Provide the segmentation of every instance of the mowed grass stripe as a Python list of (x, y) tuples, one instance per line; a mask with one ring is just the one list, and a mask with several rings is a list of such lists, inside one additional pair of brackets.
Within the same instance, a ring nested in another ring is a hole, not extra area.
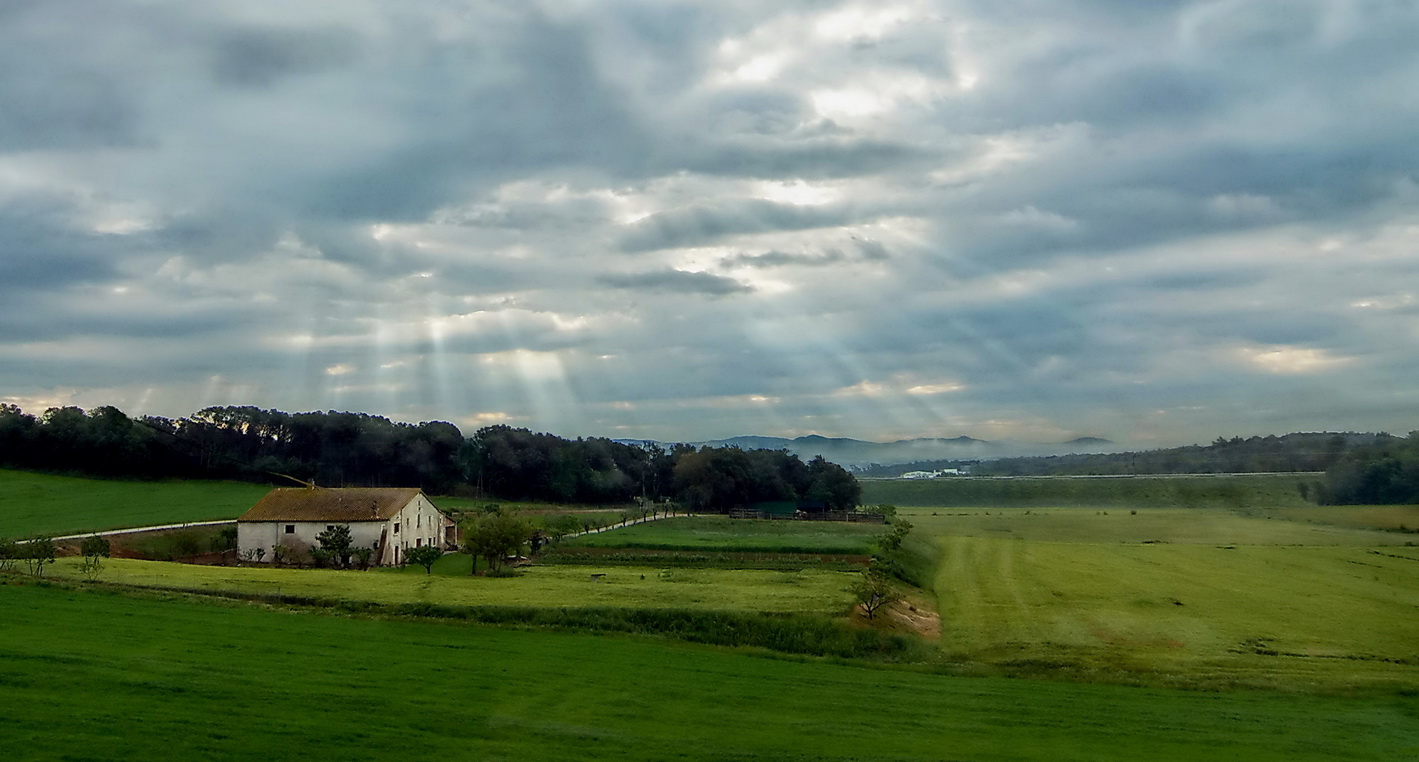
[(78, 478), (11, 470), (0, 470), (0, 537), (24, 537), (38, 534), (61, 535), (133, 527), (236, 518), (269, 491), (269, 486), (231, 481), (124, 481)]
[(870, 553), (877, 538), (887, 530), (883, 525), (814, 521), (735, 519), (721, 516), (696, 516), (692, 517), (674, 517), (591, 535), (586, 535), (564, 542), (569, 547), (604, 547), (667, 550), (703, 550), (757, 552), (863, 554)]
[(1411, 757), (1419, 747), (1419, 699), (1403, 696), (1348, 698), (1247, 693), (1217, 694), (982, 678), (955, 678), (823, 663), (763, 659), (733, 652), (630, 638), (503, 630), (438, 622), (368, 620), (235, 606), (138, 599), (99, 593), (14, 585), (0, 588), (0, 736), (6, 739), (6, 759), (470, 758), (474, 759), (1131, 760), (1139, 759), (1388, 760)]
[[(811, 569), (792, 571), (701, 569), (654, 570), (643, 567), (593, 566), (537, 566), (521, 569), (517, 577), (499, 578), (427, 574), (414, 566), (401, 571), (352, 571), (203, 566), (122, 559), (104, 560), (102, 580), (141, 586), (395, 604), (418, 603), (560, 607), (680, 608), (707, 610), (760, 611), (841, 614), (851, 606), (848, 588), (856, 576), (852, 573)], [(73, 580), (82, 579), (78, 558), (61, 559), (52, 567), (53, 575)], [(458, 556), (450, 556), (443, 563), (458, 566)]]
[[(1357, 508), (1353, 525), (1343, 526), (1290, 520), (1269, 518), (1271, 511), (1248, 516), (1224, 509), (1171, 509), (1149, 508), (1130, 509), (1062, 508), (1004, 509), (912, 508), (900, 510), (900, 515), (913, 524), (917, 536), (963, 536), (1086, 543), (1132, 543), (1157, 542), (1179, 544), (1232, 545), (1342, 545), (1359, 546), (1400, 545), (1419, 542), (1415, 535), (1379, 529), (1360, 523), (1369, 512)], [(1341, 516), (1346, 509), (1325, 510), (1326, 516)]]
[(1304, 689), (1310, 680), (1337, 687), (1352, 685), (1419, 686), (1419, 563), (1390, 548), (1087, 544), (958, 537), (940, 537), (941, 564), (935, 582), (943, 624), (942, 647), (956, 658), (1004, 664), (1043, 665), (1172, 674), (1180, 681), (1210, 684), (1240, 683)]

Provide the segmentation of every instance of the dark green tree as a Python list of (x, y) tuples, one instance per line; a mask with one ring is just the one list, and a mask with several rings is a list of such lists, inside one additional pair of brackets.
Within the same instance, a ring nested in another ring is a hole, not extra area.
[[(317, 540), (320, 544), (320, 550), (324, 557), (334, 562), (338, 561), (341, 567), (348, 566), (351, 553), (352, 539), (351, 531), (349, 525), (335, 525), (328, 528), (317, 535)], [(321, 562), (317, 557), (317, 566)]]
[(500, 509), (494, 512), (477, 515), (465, 521), (463, 528), (463, 546), (473, 560), (471, 573), (476, 574), (478, 557), (486, 560), (489, 572), (498, 572), (508, 556), (516, 555), (529, 540), (533, 531), (532, 523), (512, 510)]
[(444, 555), (443, 550), (435, 545), (424, 545), (407, 550), (404, 557), (407, 563), (413, 564), (424, 567), (427, 574), (431, 574), (432, 565)]

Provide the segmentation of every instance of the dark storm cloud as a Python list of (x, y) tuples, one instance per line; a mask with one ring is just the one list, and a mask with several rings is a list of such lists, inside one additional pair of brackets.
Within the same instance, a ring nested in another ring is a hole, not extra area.
[(691, 272), (671, 269), (663, 271), (631, 274), (601, 276), (600, 281), (615, 288), (624, 289), (719, 296), (753, 292), (752, 287), (735, 279), (703, 272)]
[(285, 77), (316, 72), (341, 66), (352, 61), (358, 55), (358, 42), (350, 32), (339, 30), (292, 30), (249, 28), (222, 31), (213, 47), (212, 73), (220, 83), (242, 87), (267, 87)]
[(57, 201), (37, 199), (0, 207), (0, 293), (50, 291), (72, 285), (98, 281), (115, 275), (115, 260), (129, 249), (128, 242), (117, 236), (110, 236), (76, 228), (68, 218), (74, 214), (74, 208)]
[(875, 140), (830, 138), (814, 138), (789, 142), (766, 140), (709, 143), (699, 148), (692, 147), (680, 158), (664, 160), (672, 167), (709, 174), (761, 178), (788, 177), (810, 179), (838, 178), (877, 174), (928, 160), (935, 151), (921, 147)]

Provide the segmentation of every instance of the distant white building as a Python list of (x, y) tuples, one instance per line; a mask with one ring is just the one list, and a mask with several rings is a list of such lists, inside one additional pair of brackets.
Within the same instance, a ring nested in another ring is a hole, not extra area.
[(314, 488), (275, 488), (238, 519), (238, 551), (243, 559), (258, 548), (265, 550), (264, 561), (274, 561), (274, 546), (283, 545), (300, 551), (319, 546), (318, 535), (338, 525), (350, 527), (353, 547), (369, 547), (373, 549), (372, 563), (379, 565), (398, 565), (410, 548), (428, 545), (450, 548), (458, 544), (457, 525), (445, 515), (417, 488)]
[(961, 475), (964, 473), (961, 469), (955, 468), (946, 468), (935, 471), (913, 471), (902, 474), (901, 478), (906, 479), (923, 479), (934, 478), (942, 476), (952, 476)]

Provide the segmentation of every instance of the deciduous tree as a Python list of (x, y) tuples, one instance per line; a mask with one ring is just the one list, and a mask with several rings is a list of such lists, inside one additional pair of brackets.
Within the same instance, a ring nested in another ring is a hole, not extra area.
[(41, 576), (45, 566), (55, 561), (56, 555), (56, 549), (52, 538), (45, 536), (40, 536), (32, 539), (24, 544), (21, 556), (25, 562), (30, 573), (35, 576)]
[(464, 548), (473, 558), (472, 573), (476, 573), (478, 557), (485, 558), (490, 572), (499, 570), (505, 558), (516, 553), (528, 542), (533, 530), (531, 523), (514, 511), (507, 509), (499, 509), (494, 512), (477, 515), (465, 523), (463, 530)]
[(431, 574), (432, 565), (443, 556), (443, 550), (435, 545), (426, 545), (408, 549), (404, 556), (406, 562), (424, 567), (427, 574)]
[(101, 559), (111, 557), (111, 545), (108, 539), (96, 534), (85, 539), (81, 545), (81, 553), (82, 557), (81, 570), (85, 577), (92, 581), (96, 579), (102, 567)]

